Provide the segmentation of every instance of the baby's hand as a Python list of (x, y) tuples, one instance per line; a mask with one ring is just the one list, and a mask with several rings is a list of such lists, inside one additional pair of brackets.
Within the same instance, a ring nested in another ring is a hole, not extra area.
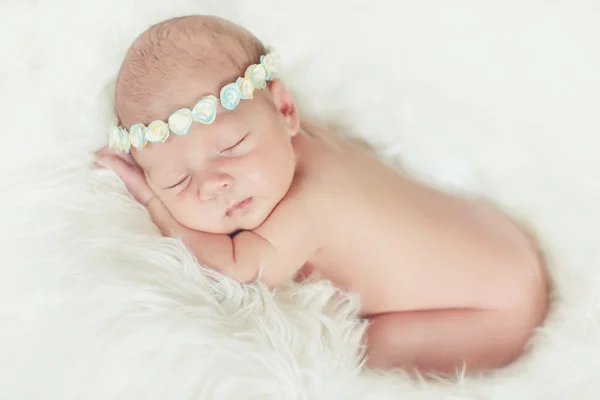
[(102, 168), (109, 168), (115, 171), (120, 178), (124, 183), (127, 189), (134, 198), (147, 209), (153, 221), (164, 236), (190, 236), (192, 231), (184, 227), (175, 220), (159, 198), (155, 194), (149, 186), (147, 182), (143, 171), (140, 167), (136, 165), (131, 155), (113, 152), (106, 147), (96, 153), (96, 166)]
[(115, 171), (125, 185), (130, 194), (140, 203), (147, 207), (151, 200), (157, 196), (154, 193), (147, 183), (145, 176), (141, 168), (137, 166), (132, 158), (129, 154), (116, 153), (105, 147), (96, 152), (96, 166), (102, 168), (109, 168)]

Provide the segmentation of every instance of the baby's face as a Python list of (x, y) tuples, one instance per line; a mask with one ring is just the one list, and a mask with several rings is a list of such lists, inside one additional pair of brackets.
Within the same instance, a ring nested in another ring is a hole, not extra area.
[(286, 194), (292, 183), (296, 166), (296, 158), (292, 142), (297, 129), (281, 111), (281, 107), (273, 102), (273, 97), (270, 90), (256, 91), (254, 99), (241, 102), (233, 112), (219, 108), (215, 122), (209, 126), (194, 122), (187, 135), (179, 136), (172, 134), (165, 143), (149, 144), (141, 150), (134, 150), (133, 156), (144, 171), (149, 185), (179, 223), (192, 229), (206, 232), (227, 234), (240, 230), (250, 230), (260, 226)]

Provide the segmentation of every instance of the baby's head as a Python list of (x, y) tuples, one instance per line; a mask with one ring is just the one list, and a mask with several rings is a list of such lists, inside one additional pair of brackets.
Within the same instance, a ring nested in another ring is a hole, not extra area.
[[(257, 64), (266, 51), (261, 42), (241, 27), (216, 17), (190, 16), (171, 20), (155, 25), (141, 35), (129, 49), (118, 76), (115, 95), (115, 109), (121, 127), (131, 132), (131, 141), (135, 145), (134, 132), (143, 124), (142, 130), (154, 121), (168, 122), (172, 132), (164, 142), (149, 142), (140, 148), (131, 147), (131, 155), (144, 172), (151, 188), (180, 223), (192, 229), (215, 233), (229, 233), (239, 230), (251, 230), (260, 225), (283, 198), (291, 186), (296, 166), (296, 158), (292, 140), (299, 130), (299, 120), (293, 100), (281, 81), (274, 79), (269, 81), (264, 89), (255, 89), (252, 99), (243, 100), (232, 110), (220, 89), (244, 75), (250, 65)], [(210, 105), (194, 109), (197, 102), (211, 95), (222, 98), (216, 112), (216, 119), (211, 123)], [(193, 121), (185, 134), (174, 134), (178, 127), (188, 127), (189, 111), (195, 111)], [(184, 108), (182, 118), (168, 119), (174, 112)], [(153, 127), (164, 127), (159, 123)]]

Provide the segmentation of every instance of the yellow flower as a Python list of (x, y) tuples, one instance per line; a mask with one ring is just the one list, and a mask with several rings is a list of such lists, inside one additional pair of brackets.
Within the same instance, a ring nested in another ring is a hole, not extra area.
[(242, 95), (242, 99), (253, 99), (254, 97), (253, 93), (254, 93), (255, 88), (254, 83), (252, 79), (247, 77), (245, 78), (238, 78), (236, 82), (240, 88)]
[(150, 123), (147, 128), (145, 136), (148, 141), (154, 143), (165, 142), (169, 136), (169, 129), (166, 123), (159, 120), (157, 120)]

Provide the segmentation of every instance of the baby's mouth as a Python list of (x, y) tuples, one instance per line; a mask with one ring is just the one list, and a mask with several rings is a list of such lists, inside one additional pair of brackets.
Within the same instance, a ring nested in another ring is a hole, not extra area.
[(226, 214), (229, 217), (237, 215), (242, 215), (246, 213), (249, 209), (253, 201), (253, 197), (250, 197), (245, 199), (234, 204), (234, 205), (227, 209)]

